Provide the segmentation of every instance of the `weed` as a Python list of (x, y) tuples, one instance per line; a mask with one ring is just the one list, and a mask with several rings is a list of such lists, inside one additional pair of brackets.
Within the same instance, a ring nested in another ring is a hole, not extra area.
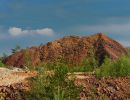
[(111, 61), (111, 60), (107, 58), (105, 59), (103, 64), (102, 65), (100, 69), (96, 70), (96, 75), (99, 77), (104, 77), (111, 76), (115, 77), (124, 76), (130, 76), (130, 58), (128, 57), (122, 57), (114, 61)]
[(39, 75), (36, 77), (31, 79), (31, 91), (27, 93), (27, 98), (33, 99), (36, 100), (63, 100), (64, 97), (64, 100), (75, 100), (78, 96), (78, 95), (81, 90), (81, 88), (78, 88), (78, 87), (74, 85), (74, 82), (67, 79), (66, 76), (67, 78), (67, 73), (69, 72), (68, 68), (65, 64), (61, 63), (55, 63), (54, 65), (52, 64), (45, 64), (44, 68), (40, 70), (40, 68), (37, 70), (39, 71)]
[(0, 67), (4, 67), (5, 66), (2, 62), (2, 60), (0, 60)]

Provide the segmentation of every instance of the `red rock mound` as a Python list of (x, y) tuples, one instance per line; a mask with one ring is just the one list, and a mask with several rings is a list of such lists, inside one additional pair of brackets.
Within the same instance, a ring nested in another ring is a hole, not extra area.
[(111, 39), (102, 33), (99, 33), (91, 36), (80, 37), (78, 36), (68, 36), (58, 40), (52, 41), (54, 42), (49, 42), (45, 45), (37, 47), (28, 48), (26, 49), (9, 56), (3, 61), (5, 64), (13, 66), (22, 67), (28, 64), (35, 65), (37, 65), (43, 62), (46, 62), (55, 61), (58, 59), (63, 59), (68, 62), (75, 64), (76, 63), (80, 63), (85, 59), (90, 56), (95, 55), (95, 56), (99, 61), (101, 64), (106, 55), (107, 56), (112, 59), (116, 59), (122, 55), (126, 55), (128, 54), (128, 50), (123, 47), (122, 45), (115, 41)]

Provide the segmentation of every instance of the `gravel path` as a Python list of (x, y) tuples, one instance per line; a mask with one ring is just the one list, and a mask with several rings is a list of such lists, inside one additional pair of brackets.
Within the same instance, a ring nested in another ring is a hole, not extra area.
[(36, 75), (36, 72), (31, 72), (27, 71), (29, 72), (26, 71), (26, 72), (22, 70), (17, 68), (11, 69), (4, 68), (0, 68), (0, 86), (9, 86), (16, 83), (20, 83), (26, 79), (27, 78), (32, 77)]

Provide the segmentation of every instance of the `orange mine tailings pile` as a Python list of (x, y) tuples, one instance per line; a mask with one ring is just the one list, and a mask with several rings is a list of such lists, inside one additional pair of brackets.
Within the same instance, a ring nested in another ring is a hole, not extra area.
[(56, 40), (52, 42), (48, 42), (47, 44), (41, 46), (24, 49), (16, 53), (9, 56), (5, 59), (2, 61), (7, 65), (9, 65), (19, 67), (23, 67), (28, 63), (32, 65), (37, 65), (44, 62), (52, 62), (58, 59), (64, 59), (64, 60), (73, 64), (81, 63), (84, 59), (93, 55), (97, 58), (100, 64), (101, 64), (106, 56), (107, 56), (112, 59), (116, 59), (121, 56), (123, 55), (127, 55), (129, 51), (120, 44), (114, 40), (108, 37), (102, 33), (98, 33), (90, 36), (85, 36), (81, 37), (77, 36), (69, 36)]

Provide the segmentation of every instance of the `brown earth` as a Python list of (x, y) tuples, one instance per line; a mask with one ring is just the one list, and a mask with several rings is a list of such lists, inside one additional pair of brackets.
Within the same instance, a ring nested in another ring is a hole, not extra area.
[(96, 78), (94, 74), (84, 73), (78, 73), (80, 72), (72, 74), (76, 76), (75, 79), (76, 79), (75, 83), (79, 86), (83, 86), (83, 90), (81, 94), (80, 93), (80, 97), (81, 99), (79, 100), (129, 100), (130, 96), (130, 77), (117, 77), (119, 78), (115, 77), (101, 78)]
[[(114, 78), (110, 77), (106, 78), (96, 78), (94, 74), (94, 73), (77, 72), (75, 73), (70, 73), (68, 74), (68, 78), (73, 80), (74, 78), (75, 80), (75, 84), (79, 86), (83, 86), (83, 90), (80, 94), (80, 96), (78, 100), (114, 100), (123, 100), (127, 98), (127, 100), (129, 100), (130, 94), (130, 77), (122, 77)], [(25, 96), (24, 95), (25, 91), (28, 91), (30, 86), (29, 85), (28, 80), (27, 82), (26, 78), (33, 77), (38, 74), (35, 73), (37, 72), (18, 72), (14, 71), (13, 73), (9, 71), (5, 70), (7, 69), (2, 69), (1, 73), (3, 70), (4, 71), (8, 72), (8, 74), (4, 72), (3, 73), (3, 75), (0, 76), (1, 80), (0, 91), (0, 100), (26, 100)], [(7, 78), (2, 78), (5, 77)]]
[(99, 60), (100, 64), (102, 63), (104, 58), (107, 56), (112, 59), (116, 59), (122, 55), (127, 55), (128, 53), (128, 49), (125, 48), (120, 44), (112, 39), (108, 37), (102, 33), (100, 33), (90, 36), (78, 37), (80, 36), (68, 36), (58, 40), (52, 41), (54, 42), (49, 42), (45, 45), (44, 45), (37, 47), (33, 47), (22, 50), (16, 53), (11, 55), (2, 61), (7, 65), (9, 65), (18, 67), (22, 67), (29, 64), (32, 65), (37, 65), (44, 62), (56, 61), (58, 59), (63, 59), (68, 62), (73, 63), (73, 64), (80, 63), (85, 59), (93, 55)]
[[(101, 98), (106, 98), (103, 100), (123, 100), (126, 98), (128, 99), (130, 96), (130, 77), (122, 77), (114, 78), (110, 77), (106, 78), (96, 78), (93, 72), (89, 73), (83, 72), (75, 72), (73, 73), (68, 73), (68, 78), (71, 80), (75, 79), (75, 84), (79, 86), (83, 86), (83, 90), (80, 94), (80, 96), (79, 100), (92, 100), (93, 97), (94, 99), (95, 100), (101, 100)], [(22, 100), (26, 100), (26, 99), (24, 95), (25, 91), (28, 91), (30, 86), (29, 85), (28, 81), (25, 79), (36, 76), (38, 74), (35, 72), (31, 72), (15, 70), (12, 70), (4, 68), (0, 68), (0, 73), (1, 71), (0, 78), (0, 100), (14, 100), (18, 99)]]

